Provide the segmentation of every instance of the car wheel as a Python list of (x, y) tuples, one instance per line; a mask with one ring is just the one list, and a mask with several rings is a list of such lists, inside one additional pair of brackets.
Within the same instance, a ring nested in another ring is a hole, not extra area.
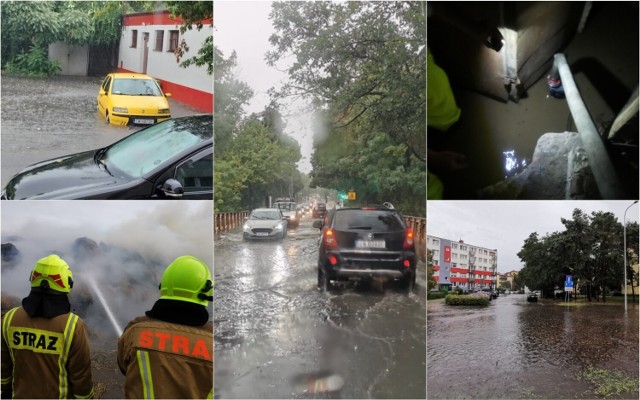
[(331, 290), (330, 289), (330, 285), (331, 285), (330, 281), (327, 276), (320, 267), (319, 269), (318, 267), (318, 283), (317, 283), (319, 290), (320, 288), (323, 292)]

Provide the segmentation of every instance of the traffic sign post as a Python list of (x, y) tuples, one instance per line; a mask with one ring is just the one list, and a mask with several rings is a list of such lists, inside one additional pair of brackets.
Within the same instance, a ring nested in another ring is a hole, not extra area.
[(571, 294), (569, 293), (573, 291), (574, 286), (572, 278), (572, 275), (566, 275), (565, 281), (564, 284), (565, 295), (565, 299), (567, 302), (570, 295)]
[(355, 191), (351, 191), (349, 192), (348, 193), (348, 200), (352, 201), (356, 200), (356, 193)]

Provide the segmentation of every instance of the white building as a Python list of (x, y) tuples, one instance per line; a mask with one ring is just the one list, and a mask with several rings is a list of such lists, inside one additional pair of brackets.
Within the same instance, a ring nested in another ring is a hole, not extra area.
[(171, 93), (174, 100), (187, 104), (204, 112), (213, 112), (213, 76), (207, 73), (207, 66), (198, 66), (192, 65), (186, 68), (180, 67), (173, 52), (179, 45), (183, 38), (187, 44), (189, 51), (185, 53), (181, 61), (196, 55), (206, 38), (213, 35), (212, 21), (205, 21), (201, 30), (192, 29), (180, 34), (181, 18), (171, 19), (169, 11), (144, 12), (123, 16), (122, 35), (120, 42), (118, 68), (119, 72), (133, 72), (147, 74), (160, 81), (164, 92)]
[(451, 288), (459, 287), (465, 290), (478, 290), (486, 288), (496, 289), (497, 250), (466, 244), (463, 240), (455, 241), (427, 235), (427, 250), (432, 252), (432, 257), (434, 277), (440, 288), (445, 287)]

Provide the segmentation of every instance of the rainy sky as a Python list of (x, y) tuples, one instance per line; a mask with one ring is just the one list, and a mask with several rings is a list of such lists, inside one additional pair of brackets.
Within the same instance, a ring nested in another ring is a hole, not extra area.
[[(230, 56), (233, 50), (237, 52), (238, 62), (237, 77), (242, 81), (248, 84), (254, 91), (254, 97), (245, 109), (246, 113), (261, 112), (270, 101), (266, 91), (272, 87), (280, 88), (287, 78), (284, 65), (279, 65), (277, 69), (268, 66), (265, 60), (265, 53), (270, 49), (269, 38), (274, 31), (268, 16), (271, 10), (271, 1), (214, 1), (214, 43), (223, 53), (225, 58)], [(300, 171), (306, 173), (311, 171), (310, 157), (312, 150), (313, 133), (308, 128), (311, 124), (311, 116), (306, 112), (301, 110), (306, 105), (299, 102), (288, 105), (282, 111), (288, 123), (285, 132), (295, 138), (301, 145), (302, 160), (298, 164)]]
[[(626, 209), (633, 201), (573, 201), (561, 200), (559, 201), (430, 201), (427, 207), (428, 234), (451, 240), (464, 240), (467, 244), (498, 250), (498, 273), (504, 273), (514, 270), (519, 270), (523, 267), (517, 255), (525, 240), (531, 233), (536, 232), (543, 237), (546, 233), (565, 230), (560, 218), (571, 219), (574, 208), (578, 208), (588, 214), (594, 211), (612, 212), (621, 223)], [(638, 222), (638, 204), (634, 204), (626, 213), (627, 221)]]

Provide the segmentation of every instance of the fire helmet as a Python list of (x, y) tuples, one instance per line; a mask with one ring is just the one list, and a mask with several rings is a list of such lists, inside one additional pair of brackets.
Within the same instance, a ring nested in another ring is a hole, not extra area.
[(208, 305), (208, 301), (212, 301), (213, 283), (211, 279), (211, 273), (208, 267), (203, 262), (192, 256), (181, 256), (174, 260), (165, 270), (162, 276), (160, 286), (160, 299), (166, 299), (184, 301), (206, 306)]
[(69, 293), (73, 285), (72, 272), (69, 267), (68, 264), (57, 255), (52, 254), (37, 261), (35, 266), (30, 275), (31, 287), (35, 287), (52, 290), (63, 293)]

